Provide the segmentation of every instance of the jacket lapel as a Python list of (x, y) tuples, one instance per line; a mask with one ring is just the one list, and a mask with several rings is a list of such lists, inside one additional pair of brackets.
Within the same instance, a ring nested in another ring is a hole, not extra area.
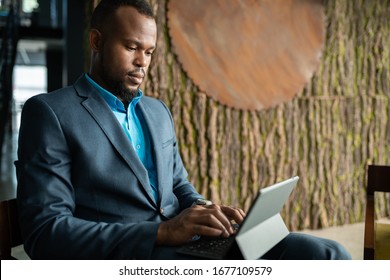
[(89, 83), (83, 75), (74, 85), (76, 90), (80, 96), (86, 97), (86, 99), (81, 103), (98, 124), (101, 128), (106, 136), (121, 156), (129, 166), (137, 178), (141, 183), (150, 198), (150, 201), (156, 206), (151, 189), (147, 171), (138, 157), (131, 144), (110, 108), (96, 90)]
[(152, 150), (154, 161), (155, 166), (157, 174), (158, 185), (159, 201), (161, 206), (164, 196), (163, 190), (166, 189), (162, 186), (166, 185), (163, 167), (162, 149), (162, 143), (157, 140), (160, 139), (156, 130), (156, 123), (158, 123), (158, 120), (153, 119), (154, 114), (150, 110), (146, 104), (142, 100), (138, 104), (139, 108), (147, 125), (149, 132)]

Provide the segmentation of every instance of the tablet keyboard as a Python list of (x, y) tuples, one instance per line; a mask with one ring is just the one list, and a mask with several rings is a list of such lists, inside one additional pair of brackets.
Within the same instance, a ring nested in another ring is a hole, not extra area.
[(199, 240), (190, 242), (178, 249), (178, 253), (181, 253), (200, 257), (204, 258), (215, 259), (223, 259), (227, 254), (231, 246), (234, 241), (235, 236), (233, 235), (227, 238), (200, 238)]

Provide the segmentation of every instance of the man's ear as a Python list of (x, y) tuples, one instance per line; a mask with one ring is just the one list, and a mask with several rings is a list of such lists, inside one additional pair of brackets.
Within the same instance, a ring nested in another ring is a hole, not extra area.
[(91, 29), (89, 33), (89, 41), (91, 50), (95, 52), (100, 52), (102, 45), (102, 36), (99, 30), (95, 29)]

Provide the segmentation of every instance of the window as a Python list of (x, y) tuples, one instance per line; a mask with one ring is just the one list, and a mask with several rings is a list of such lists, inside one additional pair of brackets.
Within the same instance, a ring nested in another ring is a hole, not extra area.
[(37, 0), (23, 0), (22, 3), (22, 11), (25, 13), (31, 13), (40, 6)]

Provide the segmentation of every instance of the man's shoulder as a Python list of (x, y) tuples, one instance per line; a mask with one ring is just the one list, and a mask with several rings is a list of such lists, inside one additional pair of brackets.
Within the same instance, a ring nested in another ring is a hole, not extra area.
[(50, 104), (54, 104), (59, 103), (57, 104), (62, 104), (66, 101), (67, 102), (72, 99), (72, 96), (77, 96), (76, 92), (73, 86), (68, 86), (63, 88), (62, 88), (46, 93), (41, 93), (33, 96), (27, 101), (32, 102), (37, 101), (44, 102)]
[(74, 85), (69, 85), (71, 86), (68, 86), (54, 90), (48, 93), (48, 94), (53, 95), (60, 95), (66, 93), (72, 92), (76, 92)]
[(84, 91), (88, 91), (88, 89), (86, 85), (87, 81), (83, 75), (72, 85), (66, 86), (49, 92), (47, 93), (42, 93), (34, 96), (30, 99), (41, 100), (50, 103), (62, 103), (65, 101), (69, 102), (72, 98), (76, 98), (78, 100), (80, 97), (80, 92)]
[(141, 100), (147, 104), (160, 104), (160, 107), (162, 102), (163, 104), (163, 101), (157, 98), (149, 96), (143, 95)]
[(32, 96), (31, 99), (40, 99), (44, 100), (49, 99), (55, 99), (63, 97), (65, 98), (64, 94), (66, 94), (72, 91), (74, 91), (74, 88), (71, 86), (67, 86), (69, 87), (66, 87), (54, 90), (49, 92), (43, 93), (43, 92)]
[(141, 102), (142, 104), (147, 106), (149, 109), (154, 110), (168, 110), (168, 108), (166, 104), (161, 100), (157, 98), (148, 96), (143, 96), (141, 100)]
[(143, 96), (140, 102), (143, 109), (146, 114), (151, 118), (153, 118), (160, 123), (161, 123), (165, 120), (169, 120), (171, 123), (173, 120), (172, 115), (167, 105), (161, 100), (157, 98), (147, 96)]

